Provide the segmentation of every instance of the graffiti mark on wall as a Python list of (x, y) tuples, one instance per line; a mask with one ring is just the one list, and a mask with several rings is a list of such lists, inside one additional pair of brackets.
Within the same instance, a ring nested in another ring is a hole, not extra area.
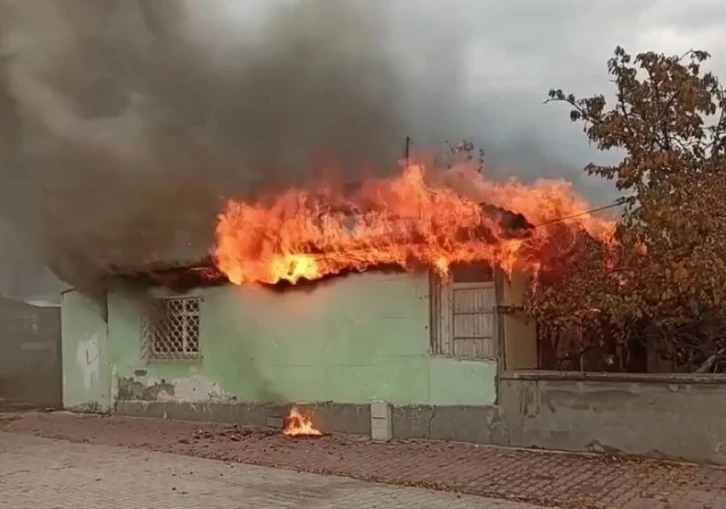
[(99, 372), (99, 350), (98, 333), (94, 333), (88, 340), (80, 341), (77, 348), (77, 356), (76, 360), (81, 372), (85, 389), (90, 390), (98, 382)]

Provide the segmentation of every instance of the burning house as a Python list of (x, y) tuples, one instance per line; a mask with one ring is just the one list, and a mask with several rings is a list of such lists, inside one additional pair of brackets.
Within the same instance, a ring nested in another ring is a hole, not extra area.
[[(355, 196), (342, 198), (326, 191), (322, 197), (306, 193), (290, 193), (271, 203), (248, 204), (231, 202), (219, 218), (216, 248), (205, 264), (163, 270), (119, 271), (102, 304), (72, 290), (63, 295), (63, 353), (78, 362), (65, 364), (64, 403), (67, 408), (100, 408), (133, 415), (179, 416), (262, 424), (281, 411), (273, 409), (284, 403), (323, 405), (329, 413), (347, 418), (325, 418), (327, 431), (367, 431), (367, 413), (372, 402), (388, 402), (403, 413), (426, 406), (457, 412), (467, 408), (492, 409), (497, 403), (497, 374), (505, 368), (536, 368), (536, 328), (518, 309), (536, 263), (524, 249), (537, 243), (537, 231), (519, 206), (513, 213), (492, 193), (467, 198), (447, 187), (428, 185), (420, 171), (411, 168), (401, 176), (360, 189)], [(129, 280), (137, 291), (129, 293)]]

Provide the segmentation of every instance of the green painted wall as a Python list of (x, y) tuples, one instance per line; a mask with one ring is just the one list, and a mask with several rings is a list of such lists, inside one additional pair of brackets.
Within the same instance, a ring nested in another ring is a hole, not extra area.
[(61, 309), (63, 387), (63, 408), (84, 411), (107, 411), (112, 407), (111, 390), (111, 367), (108, 356), (107, 326), (103, 304), (95, 302), (75, 291), (69, 291), (62, 294)]
[(426, 276), (369, 273), (328, 281), (312, 287), (279, 292), (258, 288), (227, 286), (199, 290), (196, 294), (202, 297), (200, 342), (203, 359), (197, 362), (146, 362), (141, 357), (141, 312), (134, 300), (112, 292), (108, 299), (109, 359), (113, 374), (113, 391), (117, 389), (119, 379), (132, 379), (148, 387), (163, 381), (174, 386), (174, 395), (163, 392), (154, 397), (184, 401), (223, 400), (282, 402), (315, 402), (364, 403), (381, 398), (395, 404), (486, 405), (495, 403), (496, 362), (468, 362), (431, 357), (429, 353), (429, 282)]

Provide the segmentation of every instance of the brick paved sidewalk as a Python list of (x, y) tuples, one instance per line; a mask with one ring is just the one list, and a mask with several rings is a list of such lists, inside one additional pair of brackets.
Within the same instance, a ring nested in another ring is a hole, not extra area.
[(329, 436), (318, 439), (288, 439), (276, 433), (256, 432), (228, 426), (178, 421), (73, 415), (64, 413), (26, 413), (0, 418), (0, 430), (92, 443), (132, 447), (324, 474), (334, 474), (383, 483), (426, 487), (569, 508), (656, 509), (714, 509), (726, 507), (726, 470), (663, 462), (614, 457), (519, 450), (436, 442), (413, 441), (376, 444), (359, 437)]
[(420, 489), (389, 486), (333, 476), (325, 476), (196, 458), (186, 458), (171, 454), (99, 445), (79, 444), (0, 432), (0, 506), (15, 509), (129, 509), (140, 508), (169, 509), (261, 509), (265, 508), (348, 509), (538, 509), (532, 505)]

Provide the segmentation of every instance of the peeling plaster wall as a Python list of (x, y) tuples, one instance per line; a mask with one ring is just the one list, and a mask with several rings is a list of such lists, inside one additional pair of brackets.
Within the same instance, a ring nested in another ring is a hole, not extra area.
[(369, 273), (327, 281), (313, 287), (281, 292), (230, 285), (196, 291), (201, 298), (200, 346), (203, 359), (196, 362), (147, 362), (141, 358), (140, 328), (141, 313), (134, 301), (112, 292), (108, 298), (110, 363), (113, 369), (114, 401), (233, 402), (328, 402), (362, 404), (381, 399), (400, 405), (493, 405), (496, 399), (496, 361), (468, 362), (431, 357), (429, 329), (429, 278), (425, 275), (383, 274)]
[(62, 294), (61, 309), (62, 359), (63, 375), (63, 408), (84, 411), (108, 411), (111, 407), (111, 377), (108, 353), (107, 326), (104, 307), (75, 291), (69, 291)]
[(220, 385), (205, 377), (198, 375), (169, 380), (159, 379), (143, 375), (132, 378), (116, 377), (116, 400), (129, 400), (175, 402), (183, 403), (205, 401), (233, 401), (236, 397), (221, 390)]

